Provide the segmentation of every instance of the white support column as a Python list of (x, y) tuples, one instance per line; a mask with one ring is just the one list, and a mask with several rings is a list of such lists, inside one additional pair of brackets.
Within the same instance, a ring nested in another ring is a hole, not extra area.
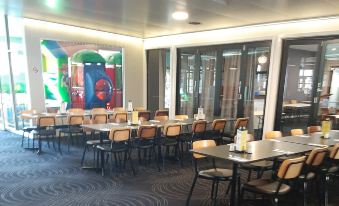
[(171, 84), (171, 98), (169, 110), (169, 118), (172, 119), (174, 118), (176, 109), (176, 96), (177, 74), (177, 48), (173, 46), (170, 49), (170, 66)]
[(264, 140), (264, 135), (266, 131), (270, 131), (273, 130), (274, 126), (276, 107), (277, 100), (278, 96), (279, 82), (280, 70), (282, 54), (282, 38), (278, 36), (277, 36), (272, 39), (272, 40), (270, 63), (268, 80), (268, 84), (266, 100), (265, 109), (264, 125), (263, 132), (263, 138)]

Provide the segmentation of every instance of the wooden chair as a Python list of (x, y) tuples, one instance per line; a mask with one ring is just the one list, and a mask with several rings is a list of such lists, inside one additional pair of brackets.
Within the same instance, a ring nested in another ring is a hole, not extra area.
[(249, 121), (249, 118), (247, 117), (245, 118), (237, 118), (237, 119), (234, 125), (233, 132), (231, 133), (225, 133), (223, 139), (223, 143), (230, 143), (234, 142), (234, 139), (233, 139), (236, 134), (238, 129), (241, 127), (246, 127), (246, 129)]
[(108, 119), (108, 118), (106, 113), (95, 113), (97, 114), (93, 114), (91, 120), (93, 124), (103, 124), (107, 123)]
[(138, 116), (139, 120), (144, 121), (149, 121), (151, 116), (151, 112), (149, 111), (138, 111)]
[(68, 113), (72, 115), (84, 115), (85, 112), (84, 109), (80, 108), (70, 108), (72, 109), (68, 109)]
[(211, 130), (208, 130), (207, 133), (207, 138), (212, 139), (214, 139), (216, 141), (217, 145), (220, 145), (222, 141), (222, 139), (224, 132), (225, 127), (227, 122), (226, 119), (216, 119), (212, 121), (212, 126)]
[(147, 108), (143, 107), (139, 106), (141, 107), (134, 107), (133, 110), (136, 111), (145, 111), (146, 109)]
[(167, 116), (156, 116), (155, 115), (154, 120), (161, 121), (166, 121), (170, 118)]
[(167, 110), (156, 110), (155, 114), (155, 118), (157, 116), (169, 116), (169, 111)]
[(60, 145), (61, 134), (65, 134), (67, 138), (68, 149), (68, 153), (70, 149), (70, 145), (71, 139), (73, 144), (73, 135), (79, 136), (83, 136), (83, 131), (81, 127), (79, 126), (83, 123), (84, 119), (84, 116), (78, 113), (76, 114), (72, 114), (68, 116), (68, 123), (67, 128), (61, 128), (59, 131), (59, 145)]
[(269, 139), (275, 139), (281, 137), (282, 137), (282, 135), (281, 131), (269, 131), (265, 133), (265, 139), (271, 140)]
[[(146, 125), (142, 125), (141, 127), (140, 125), (137, 131), (137, 137), (134, 141), (134, 148), (136, 148), (138, 152), (138, 155), (139, 163), (146, 162), (146, 158), (148, 155), (148, 162), (150, 162), (152, 154), (153, 153), (154, 154), (156, 158), (156, 162), (158, 169), (159, 170), (160, 170), (159, 163), (158, 165), (158, 160), (155, 149), (156, 145), (157, 130), (157, 126)], [(141, 152), (143, 152), (144, 160), (145, 161), (142, 161), (141, 156)]]
[(122, 107), (115, 107), (114, 109), (113, 107), (113, 112), (126, 112), (126, 110)]
[[(316, 181), (321, 171), (321, 167), (327, 154), (328, 154), (328, 148), (314, 148), (310, 153), (307, 158), (305, 162), (305, 165), (302, 173), (299, 177), (299, 179), (303, 184), (303, 205), (306, 206), (307, 204), (307, 192), (309, 183)], [(317, 184), (313, 184), (317, 190), (317, 194), (320, 194), (319, 186)], [(320, 195), (319, 197), (319, 201), (321, 199)]]
[[(179, 143), (178, 139), (181, 132), (181, 125), (177, 124), (167, 124), (166, 126), (165, 124), (163, 131), (163, 135), (160, 141), (159, 142), (159, 147), (158, 151), (160, 155), (162, 158), (162, 165), (164, 170), (165, 163), (165, 159), (169, 154), (170, 149), (173, 148), (174, 148), (174, 157), (180, 159), (182, 165), (182, 155), (180, 155)], [(167, 149), (164, 151), (162, 151), (163, 148)]]
[(307, 127), (307, 131), (309, 135), (310, 134), (317, 132), (321, 132), (321, 126), (311, 126)]
[[(135, 175), (135, 172), (132, 159), (131, 156), (131, 147), (130, 140), (131, 132), (130, 128), (114, 128), (110, 130), (109, 136), (110, 144), (106, 144), (100, 145), (97, 146), (97, 149), (103, 153), (102, 156), (102, 162), (101, 164), (102, 174), (104, 177), (104, 159), (105, 153), (110, 154), (111, 154), (110, 159), (110, 172), (112, 172), (113, 168), (113, 156), (114, 158), (116, 167), (120, 169), (125, 168), (125, 164), (128, 159), (130, 164), (130, 165), (134, 175)], [(123, 164), (120, 162), (123, 161)]]
[(127, 122), (128, 116), (127, 112), (118, 112), (113, 115), (113, 120), (118, 123)]
[(92, 109), (91, 110), (91, 115), (98, 114), (107, 114), (107, 112), (106, 108), (94, 108)]
[(174, 119), (177, 120), (184, 121), (182, 120), (187, 120), (189, 118), (188, 115), (175, 115)]
[[(35, 135), (38, 139), (38, 154), (42, 153), (41, 152), (42, 146), (42, 140), (43, 138), (47, 140), (48, 147), (50, 148), (49, 141), (50, 138), (52, 138), (53, 142), (53, 146), (55, 150), (54, 140), (56, 133), (55, 127), (56, 123), (55, 116), (39, 116), (37, 122), (37, 127)], [(33, 134), (33, 149), (35, 149), (34, 142), (34, 140), (35, 138)], [(60, 150), (60, 143), (59, 145), (59, 152)]]
[[(216, 165), (214, 157), (212, 160), (212, 167), (209, 169), (200, 170), (198, 166), (198, 161), (204, 158), (207, 158), (204, 156), (199, 154), (193, 153), (192, 155), (194, 162), (194, 171), (195, 173), (192, 185), (188, 196), (186, 201), (186, 205), (189, 205), (190, 201), (197, 179), (200, 178), (206, 180), (212, 181), (212, 185), (211, 198), (215, 206), (216, 204), (216, 200), (218, 193), (219, 182), (229, 181), (229, 185), (231, 185), (232, 177), (232, 170), (228, 169), (218, 168)], [(199, 149), (211, 147), (215, 147), (216, 145), (215, 141), (213, 140), (201, 140), (193, 142), (193, 149)], [(240, 184), (240, 181), (237, 182)]]
[(325, 171), (322, 171), (324, 178), (323, 183), (324, 181), (324, 186), (323, 184), (324, 190), (324, 205), (327, 206), (328, 204), (328, 186), (333, 178), (338, 178), (339, 174), (339, 143), (338, 143), (334, 145), (329, 155), (327, 166)]
[[(248, 171), (247, 181), (251, 181), (252, 171), (254, 171), (256, 172), (256, 178), (258, 179), (262, 177), (262, 176), (265, 171), (268, 171), (273, 169), (273, 161), (265, 160), (261, 160), (263, 161), (258, 161), (253, 163), (249, 163), (241, 164), (241, 166), (240, 168)], [(247, 134), (247, 140), (245, 141), (249, 142), (254, 141), (254, 138), (252, 134)], [(234, 138), (234, 143), (236, 143), (236, 138)]]
[(304, 135), (304, 133), (303, 129), (293, 129), (290, 131), (292, 136), (303, 135)]
[(279, 169), (277, 175), (277, 179), (258, 179), (250, 181), (244, 184), (242, 188), (240, 198), (240, 202), (242, 203), (245, 191), (259, 194), (267, 196), (272, 197), (274, 205), (278, 205), (278, 197), (286, 194), (291, 191), (291, 186), (284, 183), (288, 181), (290, 182), (298, 178), (301, 173), (306, 157), (302, 156), (297, 158), (284, 160)]
[[(22, 140), (21, 147), (23, 147), (24, 141), (25, 138), (27, 137), (27, 147), (29, 150), (29, 145), (30, 139), (29, 135), (32, 134), (30, 133), (37, 129), (37, 127), (32, 125), (26, 126), (25, 127), (25, 123), (26, 121), (30, 121), (34, 118), (28, 116), (36, 114), (36, 110), (32, 109), (30, 110), (24, 110), (20, 112), (20, 117), (22, 124), (22, 132), (23, 130), (22, 136)], [(25, 135), (27, 132), (27, 136), (26, 136)]]

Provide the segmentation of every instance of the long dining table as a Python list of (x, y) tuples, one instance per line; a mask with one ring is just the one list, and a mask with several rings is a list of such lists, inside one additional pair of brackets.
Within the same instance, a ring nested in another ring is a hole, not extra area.
[(200, 149), (194, 149), (190, 151), (202, 155), (220, 159), (232, 162), (232, 178), (230, 200), (230, 205), (233, 206), (237, 205), (238, 203), (236, 195), (236, 190), (238, 171), (238, 165), (245, 163), (251, 163), (263, 160), (278, 158), (279, 157), (306, 153), (317, 147), (317, 146), (305, 144), (299, 144), (291, 142), (278, 140), (274, 141), (268, 140), (262, 140), (258, 141), (248, 142), (248, 149), (246, 153), (239, 153), (234, 151), (230, 151), (229, 145), (223, 145), (219, 146)]

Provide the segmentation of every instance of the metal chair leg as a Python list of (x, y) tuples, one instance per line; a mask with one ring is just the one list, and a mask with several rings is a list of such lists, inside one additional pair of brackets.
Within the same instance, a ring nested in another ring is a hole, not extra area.
[(193, 190), (195, 186), (198, 176), (197, 173), (195, 176), (190, 190), (189, 193), (188, 197), (186, 201), (186, 206), (188, 206), (189, 205), (191, 196), (192, 196)]

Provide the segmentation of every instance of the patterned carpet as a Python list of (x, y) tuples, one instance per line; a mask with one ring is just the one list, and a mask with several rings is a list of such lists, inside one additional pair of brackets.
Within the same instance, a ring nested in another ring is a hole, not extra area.
[[(0, 192), (1, 196), (0, 203), (1, 206), (8, 205), (33, 205), (37, 206), (58, 205), (62, 206), (69, 205), (89, 206), (96, 205), (141, 206), (160, 206), (173, 205), (177, 206), (184, 205), (193, 177), (193, 172), (188, 158), (182, 168), (178, 163), (166, 162), (166, 170), (159, 173), (155, 164), (137, 167), (137, 175), (133, 176), (132, 172), (128, 169), (110, 177), (108, 175), (104, 177), (94, 171), (81, 169), (80, 166), (80, 161), (82, 153), (82, 148), (73, 146), (70, 153), (65, 152), (61, 155), (43, 144), (44, 153), (39, 156), (29, 150), (21, 149), (21, 136), (6, 132), (0, 131)], [(192, 197), (191, 205), (211, 205), (209, 197), (211, 186), (210, 182), (199, 179)], [(228, 201), (225, 197), (226, 184), (219, 187), (219, 200), (218, 205), (228, 205)], [(332, 205), (339, 205), (339, 198), (332, 198), (339, 195), (338, 189), (331, 191), (331, 199)], [(91, 163), (91, 156), (89, 153), (87, 165)], [(63, 146), (63, 151), (67, 151), (66, 146)], [(262, 205), (262, 202), (255, 204)], [(136, 161), (134, 165), (138, 165)]]

